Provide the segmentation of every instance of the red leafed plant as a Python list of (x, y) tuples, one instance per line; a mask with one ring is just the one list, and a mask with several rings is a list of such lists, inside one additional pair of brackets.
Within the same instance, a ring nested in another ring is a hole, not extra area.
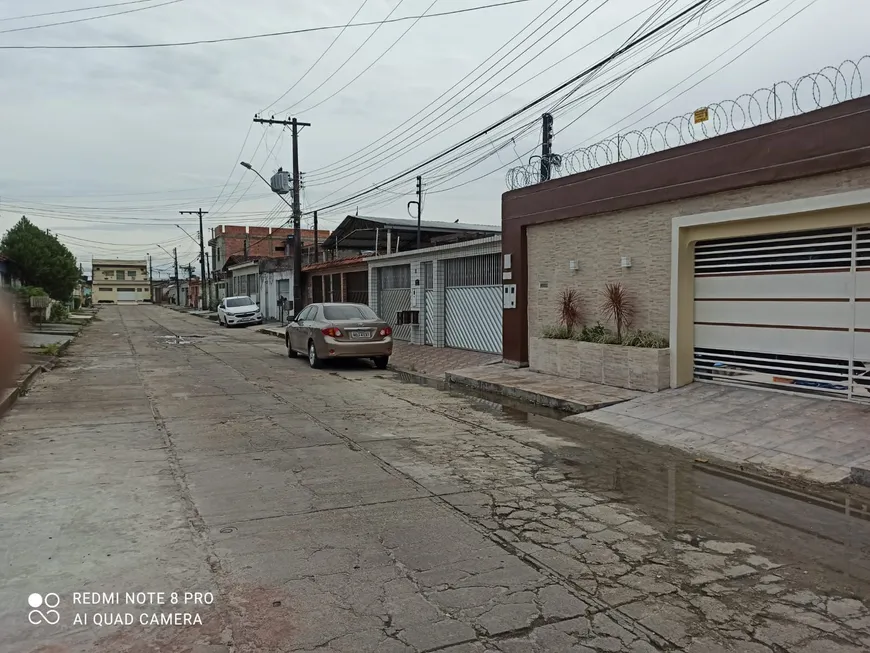
[(580, 322), (579, 294), (573, 289), (567, 288), (562, 290), (559, 301), (559, 315), (560, 323), (567, 329), (569, 336), (573, 333), (574, 329)]
[(622, 344), (622, 336), (624, 332), (631, 324), (634, 314), (634, 308), (625, 288), (620, 282), (614, 283), (607, 283), (602, 294), (602, 299), (600, 309), (602, 313), (607, 319), (612, 320), (615, 324), (618, 342)]

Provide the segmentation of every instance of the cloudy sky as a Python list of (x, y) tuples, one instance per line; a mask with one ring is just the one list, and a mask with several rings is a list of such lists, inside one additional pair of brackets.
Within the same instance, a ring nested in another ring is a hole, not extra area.
[[(23, 214), (61, 237), (88, 269), (91, 257), (143, 257), (147, 251), (164, 272), (173, 246), (183, 264), (195, 258), (197, 247), (175, 224), (195, 233), (195, 218), (178, 216), (178, 209), (207, 209), (206, 230), (219, 224), (280, 225), (289, 217), (288, 209), (239, 160), (251, 161), (265, 176), (292, 163), (289, 132), (252, 123), (255, 112), (310, 121), (300, 138), (304, 210), (320, 209), (322, 229), (336, 225), (347, 213), (404, 217), (419, 172), (425, 181), (424, 218), (497, 225), (507, 169), (527, 161), (540, 145), (540, 114), (549, 109), (555, 114), (555, 151), (563, 154), (723, 101), (869, 53), (866, 42), (870, 5), (856, 0), (711, 0), (602, 68), (447, 156), (402, 175), (535, 100), (696, 3), (692, 0), (531, 0), (459, 14), (229, 42), (154, 48), (53, 49), (59, 46), (156, 44), (216, 39), (440, 13), (493, 4), (504, 0), (349, 0), (314, 3), (295, 0), (0, 0), (0, 232), (6, 230)], [(811, 108), (812, 87), (806, 81), (799, 93), (802, 107)], [(734, 113), (727, 103), (705, 126), (727, 128), (717, 117)], [(791, 95), (780, 85), (781, 112), (791, 112)], [(565, 157), (566, 165), (589, 165), (589, 156)], [(762, 117), (767, 97), (762, 91), (754, 111)], [(867, 93), (870, 59), (861, 63)], [(639, 138), (627, 136), (623, 147), (633, 151)], [(679, 139), (678, 127), (671, 127), (669, 139)], [(595, 148), (599, 164), (608, 155)], [(838, 86), (853, 82), (850, 71)]]

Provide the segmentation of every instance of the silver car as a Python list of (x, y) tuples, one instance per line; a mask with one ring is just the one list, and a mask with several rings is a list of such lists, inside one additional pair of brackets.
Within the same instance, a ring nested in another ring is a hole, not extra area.
[(371, 359), (379, 370), (386, 368), (393, 349), (392, 328), (364, 304), (340, 303), (318, 303), (306, 306), (286, 327), (285, 338), (288, 356), (292, 358), (300, 354), (306, 355), (311, 368), (319, 368), (324, 360), (343, 358)]

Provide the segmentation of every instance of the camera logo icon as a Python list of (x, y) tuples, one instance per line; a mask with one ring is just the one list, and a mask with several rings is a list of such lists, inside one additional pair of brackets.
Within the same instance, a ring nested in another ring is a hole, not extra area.
[[(47, 593), (44, 596), (38, 593), (31, 593), (28, 598), (28, 605), (32, 608), (28, 614), (28, 619), (31, 624), (36, 625), (43, 623), (51, 625), (56, 625), (60, 619), (59, 613), (56, 609), (61, 601), (57, 593)], [(45, 608), (44, 611), (39, 608)]]

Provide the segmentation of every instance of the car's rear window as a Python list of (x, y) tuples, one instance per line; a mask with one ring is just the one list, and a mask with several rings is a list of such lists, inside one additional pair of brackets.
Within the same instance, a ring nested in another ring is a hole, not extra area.
[(254, 302), (248, 297), (244, 297), (240, 298), (228, 298), (226, 301), (226, 306), (230, 308), (235, 307), (241, 307), (253, 305)]
[(366, 320), (377, 319), (377, 315), (368, 307), (360, 305), (347, 305), (343, 306), (323, 306), (324, 319), (329, 320), (343, 320), (366, 319)]

